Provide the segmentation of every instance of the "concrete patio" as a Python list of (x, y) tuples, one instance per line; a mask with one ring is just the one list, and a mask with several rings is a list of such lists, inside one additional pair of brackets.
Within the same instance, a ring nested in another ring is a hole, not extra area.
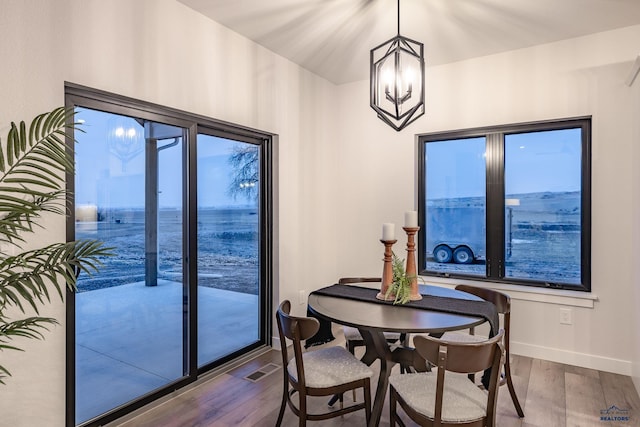
[[(183, 376), (183, 291), (181, 283), (160, 280), (157, 287), (148, 287), (141, 282), (76, 294), (76, 422), (81, 423), (165, 385)], [(198, 364), (202, 365), (258, 341), (259, 297), (254, 295), (199, 286), (198, 353)]]

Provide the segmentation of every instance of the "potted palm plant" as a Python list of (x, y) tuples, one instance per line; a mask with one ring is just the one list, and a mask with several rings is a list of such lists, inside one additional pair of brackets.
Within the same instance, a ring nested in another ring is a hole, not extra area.
[[(66, 205), (65, 174), (72, 175), (74, 170), (73, 157), (66, 145), (67, 132), (78, 127), (72, 110), (61, 107), (37, 116), (27, 125), (23, 120), (17, 124), (12, 121), (4, 144), (0, 139), (0, 352), (6, 350), (22, 350), (13, 340), (18, 338), (43, 339), (48, 326), (58, 324), (57, 319), (39, 316), (39, 306), (50, 302), (53, 294), (63, 299), (66, 289), (75, 290), (77, 277), (82, 271), (91, 274), (101, 266), (101, 258), (110, 255), (110, 249), (105, 247), (102, 242), (94, 240), (80, 240), (63, 243), (57, 243), (34, 249), (25, 249), (28, 237), (43, 227), (38, 223), (44, 213), (50, 214), (67, 215)], [(9, 370), (0, 364), (0, 385), (10, 374)], [(7, 315), (9, 309), (22, 313), (26, 317), (16, 319)]]

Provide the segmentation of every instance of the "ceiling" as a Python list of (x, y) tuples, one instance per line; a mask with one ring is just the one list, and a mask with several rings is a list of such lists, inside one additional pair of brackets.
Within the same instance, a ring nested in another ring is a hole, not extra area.
[[(640, 0), (402, 0), (400, 4), (400, 35), (425, 43), (426, 67), (428, 67), (628, 26), (640, 24)], [(369, 79), (369, 53), (371, 49), (397, 35), (397, 0), (177, 0), (219, 23), (336, 84)]]

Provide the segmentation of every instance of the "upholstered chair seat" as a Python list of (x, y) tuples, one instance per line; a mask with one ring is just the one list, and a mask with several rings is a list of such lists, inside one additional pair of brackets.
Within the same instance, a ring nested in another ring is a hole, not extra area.
[[(487, 414), (487, 392), (477, 387), (463, 374), (448, 373), (445, 378), (442, 413), (442, 421), (449, 423), (463, 423), (482, 419)], [(430, 419), (435, 418), (435, 411), (437, 376), (437, 368), (431, 372), (408, 374), (395, 374), (389, 377), (390, 383), (412, 409)]]
[(472, 335), (468, 333), (456, 332), (447, 332), (442, 335), (441, 339), (445, 341), (463, 342), (481, 342), (486, 340), (487, 338), (486, 336), (476, 335)]
[[(318, 388), (327, 388), (373, 376), (373, 370), (366, 365), (355, 358), (344, 347), (337, 346), (307, 352), (302, 354), (306, 385), (307, 387)], [(289, 363), (287, 368), (289, 374), (295, 382), (297, 380), (297, 369), (295, 359)]]

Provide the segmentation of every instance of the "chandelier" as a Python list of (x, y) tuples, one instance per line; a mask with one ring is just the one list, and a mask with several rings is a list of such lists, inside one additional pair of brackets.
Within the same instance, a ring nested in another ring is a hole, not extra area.
[(397, 2), (398, 18), (398, 32), (397, 36), (370, 50), (370, 106), (377, 112), (378, 117), (398, 132), (424, 114), (424, 49), (423, 44), (400, 35), (400, 0)]
[(107, 125), (109, 129), (107, 139), (109, 151), (121, 161), (122, 168), (122, 172), (126, 172), (127, 163), (145, 150), (145, 140), (142, 126), (133, 119), (126, 117), (116, 117), (108, 120)]

